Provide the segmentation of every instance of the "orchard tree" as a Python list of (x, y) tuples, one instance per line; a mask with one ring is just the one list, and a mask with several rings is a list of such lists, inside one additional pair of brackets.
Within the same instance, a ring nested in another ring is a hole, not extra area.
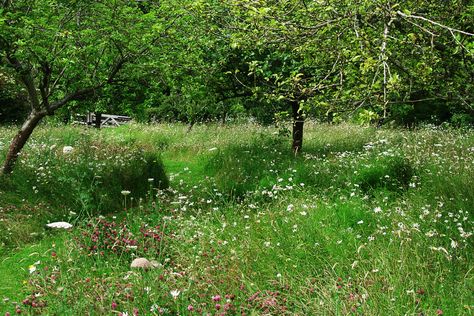
[(249, 66), (248, 76), (253, 79), (251, 89), (257, 94), (270, 100), (287, 102), (293, 112), (293, 151), (301, 152), (303, 136), (304, 110), (308, 107), (326, 108), (328, 114), (339, 113), (353, 114), (366, 109), (374, 114), (370, 118), (380, 120), (387, 119), (393, 106), (429, 101), (449, 102), (472, 111), (473, 88), (473, 27), (474, 7), (467, 1), (454, 1), (441, 4), (430, 1), (395, 1), (339, 0), (307, 1), (303, 0), (261, 1), (231, 0), (224, 3), (207, 2), (207, 14), (220, 23), (223, 34), (229, 38), (228, 42), (231, 47), (247, 52), (245, 59)]
[(44, 117), (52, 115), (61, 108), (87, 98), (100, 96), (103, 88), (126, 81), (125, 72), (134, 72), (146, 60), (151, 57), (150, 52), (168, 33), (180, 16), (179, 12), (171, 10), (160, 1), (139, 1), (119, 0), (115, 1), (71, 0), (21, 0), (9, 1), (2, 1), (0, 9), (0, 69), (14, 76), (27, 93), (30, 107), (30, 113), (11, 143), (1, 173), (7, 174), (11, 173), (20, 152), (34, 130)]

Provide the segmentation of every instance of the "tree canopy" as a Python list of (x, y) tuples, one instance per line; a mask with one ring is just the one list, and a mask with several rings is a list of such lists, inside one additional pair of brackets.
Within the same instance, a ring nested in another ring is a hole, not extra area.
[[(244, 49), (250, 69), (248, 74), (258, 78), (253, 88), (274, 99), (294, 99), (312, 102), (308, 105), (337, 110), (343, 112), (359, 107), (373, 110), (381, 117), (386, 118), (395, 105), (404, 105), (427, 101), (441, 102), (458, 110), (472, 111), (473, 59), (474, 55), (473, 26), (474, 7), (471, 1), (457, 1), (440, 3), (429, 1), (227, 1), (228, 18), (222, 24), (224, 30), (232, 30), (229, 39), (231, 47)], [(211, 6), (208, 12), (214, 12)]]

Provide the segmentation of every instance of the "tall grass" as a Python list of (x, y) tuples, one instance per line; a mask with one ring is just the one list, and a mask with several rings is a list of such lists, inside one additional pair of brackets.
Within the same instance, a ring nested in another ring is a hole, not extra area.
[[(184, 315), (188, 314), (239, 315), (469, 315), (474, 309), (472, 297), (474, 183), (474, 134), (470, 131), (423, 129), (414, 131), (362, 128), (349, 125), (327, 126), (309, 124), (306, 131), (304, 153), (295, 157), (289, 148), (290, 140), (279, 136), (276, 129), (247, 125), (225, 126), (196, 126), (190, 133), (184, 125), (135, 125), (98, 132), (67, 128), (41, 129), (20, 163), (19, 169), (28, 171), (11, 179), (13, 187), (3, 187), (0, 196), (10, 206), (2, 206), (3, 225), (34, 223), (33, 219), (12, 216), (12, 205), (22, 199), (22, 193), (40, 197), (44, 206), (30, 211), (51, 218), (62, 212), (60, 205), (76, 192), (92, 197), (91, 206), (105, 205), (97, 196), (106, 192), (112, 201), (105, 218), (94, 216), (77, 222), (77, 228), (66, 234), (52, 234), (53, 242), (19, 250), (23, 257), (14, 264), (20, 266), (18, 279), (29, 279), (25, 285), (18, 284), (16, 293), (10, 279), (9, 302), (0, 303), (0, 310), (50, 314), (119, 314)], [(47, 191), (48, 185), (38, 186), (38, 179), (49, 179), (33, 168), (47, 162), (57, 184), (60, 174), (82, 184), (73, 189), (70, 181), (60, 182), (66, 194)], [(129, 269), (130, 261), (139, 256), (158, 261), (155, 268), (142, 271)], [(139, 193), (145, 199), (124, 211), (120, 189)], [(170, 178), (169, 188), (159, 187), (158, 179), (164, 179), (158, 153)], [(70, 144), (77, 150), (67, 156), (59, 149)], [(81, 178), (82, 174), (94, 175), (101, 171), (100, 186), (93, 178)], [(11, 303), (15, 296), (29, 301), (17, 305)], [(32, 180), (39, 189), (37, 195), (31, 194)], [(27, 269), (32, 263), (37, 270), (30, 274)], [(83, 209), (79, 202), (68, 210)], [(37, 229), (25, 224), (27, 233)], [(156, 180), (150, 185), (147, 180), (150, 176)], [(0, 272), (9, 269), (0, 263)], [(112, 180), (111, 171), (118, 177)]]
[[(40, 129), (24, 150), (12, 175), (3, 178), (0, 184), (0, 204), (8, 207), (9, 220), (0, 224), (10, 223), (4, 229), (12, 234), (2, 235), (0, 241), (4, 244), (20, 244), (26, 241), (31, 233), (42, 231), (41, 226), (46, 221), (68, 220), (119, 211), (125, 206), (121, 191), (130, 191), (129, 200), (136, 205), (149, 193), (150, 185), (160, 189), (167, 188), (169, 184), (160, 155), (159, 151), (147, 151), (137, 145), (116, 143), (104, 138), (96, 131), (77, 128), (67, 128), (61, 127), (51, 129), (49, 134), (46, 129)], [(13, 224), (23, 217), (32, 217), (36, 217), (18, 224)], [(63, 152), (64, 146), (71, 146), (70, 152)], [(33, 224), (35, 229), (24, 229)], [(2, 138), (2, 143), (6, 142), (7, 138)]]

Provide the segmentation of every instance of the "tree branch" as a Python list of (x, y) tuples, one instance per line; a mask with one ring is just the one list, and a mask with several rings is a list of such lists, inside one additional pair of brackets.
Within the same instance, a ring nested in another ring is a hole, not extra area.
[(43, 77), (40, 83), (39, 88), (41, 94), (42, 100), (43, 105), (47, 108), (49, 108), (49, 85), (51, 77), (51, 69), (50, 65), (46, 62), (42, 62), (44, 63), (41, 63), (41, 69), (43, 73)]
[(74, 92), (69, 94), (65, 97), (49, 106), (46, 109), (47, 114), (51, 114), (55, 111), (68, 103), (72, 101), (79, 100), (86, 98), (93, 93), (98, 90), (109, 84), (113, 83), (116, 76), (123, 67), (128, 60), (122, 56), (114, 65), (111, 70), (108, 77), (107, 81), (91, 87), (83, 89), (77, 90)]
[(474, 36), (474, 34), (447, 26), (440, 23), (421, 16), (406, 14), (400, 11), (397, 11), (397, 14), (405, 18), (410, 18), (422, 20), (434, 25), (438, 26), (451, 32), (459, 33), (462, 34), (470, 36)]
[(49, 89), (47, 97), (49, 98), (51, 94), (51, 91), (53, 91), (61, 78), (62, 78), (64, 74), (67, 67), (67, 65), (63, 67), (63, 68), (59, 74), (56, 79), (53, 83), (50, 89)]
[(41, 106), (39, 100), (33, 77), (30, 69), (25, 68), (17, 58), (7, 53), (6, 59), (19, 75), (21, 82), (25, 85), (31, 104), (33, 110), (38, 112), (41, 110)]
[(46, 112), (48, 114), (52, 113), (63, 106), (72, 101), (76, 100), (80, 100), (85, 98), (92, 94), (97, 90), (101, 88), (106, 84), (103, 83), (101, 84), (93, 87), (85, 88), (87, 89), (78, 90), (68, 95), (62, 99), (54, 103), (49, 106)]

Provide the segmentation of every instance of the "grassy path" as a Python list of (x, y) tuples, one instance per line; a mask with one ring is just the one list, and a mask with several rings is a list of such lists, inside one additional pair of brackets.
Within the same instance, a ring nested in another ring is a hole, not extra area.
[(20, 249), (16, 249), (0, 257), (0, 274), (1, 278), (0, 287), (0, 313), (4, 313), (7, 309), (7, 307), (11, 307), (12, 302), (20, 302), (24, 299), (26, 295), (31, 294), (24, 291), (23, 283), (28, 279), (28, 267), (38, 261), (41, 255), (49, 250), (54, 243), (59, 243), (64, 235), (60, 233), (53, 236), (49, 236), (37, 243), (28, 245)]
[(172, 187), (178, 185), (180, 180), (181, 180), (190, 185), (194, 185), (205, 179), (207, 175), (206, 167), (209, 157), (207, 154), (199, 151), (191, 150), (187, 150), (182, 152), (168, 151), (163, 153), (162, 158), (165, 168), (167, 174), (170, 178), (170, 184)]

